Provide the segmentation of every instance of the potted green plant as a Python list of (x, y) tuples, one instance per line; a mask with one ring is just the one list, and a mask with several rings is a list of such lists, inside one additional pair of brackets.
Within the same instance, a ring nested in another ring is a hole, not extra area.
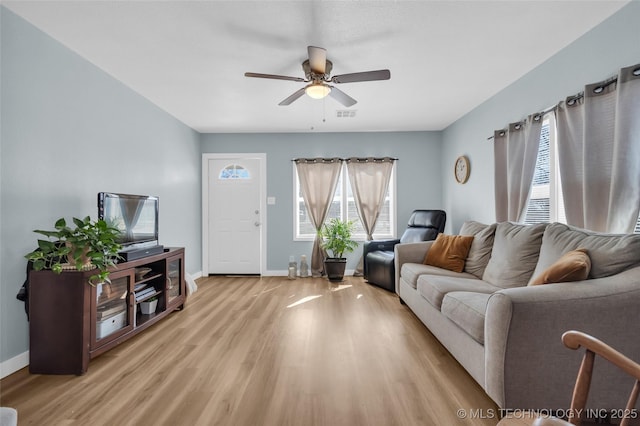
[(109, 282), (109, 267), (115, 265), (121, 245), (117, 242), (120, 232), (117, 228), (111, 226), (103, 220), (92, 221), (88, 215), (83, 219), (73, 218), (73, 226), (68, 226), (64, 218), (58, 219), (55, 223), (53, 231), (39, 230), (34, 230), (34, 232), (48, 237), (48, 239), (38, 239), (38, 248), (24, 256), (32, 263), (34, 270), (49, 269), (56, 273), (60, 273), (69, 266), (74, 267), (77, 271), (84, 270), (97, 269), (97, 273), (92, 275), (89, 280), (90, 284), (94, 285), (101, 282)]
[(353, 252), (358, 245), (358, 243), (352, 239), (354, 225), (353, 221), (346, 221), (335, 218), (324, 224), (321, 230), (321, 235), (323, 239), (322, 247), (332, 254), (324, 260), (324, 265), (327, 276), (330, 281), (342, 281), (346, 267), (346, 258), (342, 256), (346, 253)]
[(157, 296), (153, 296), (153, 297), (140, 303), (140, 307), (141, 313), (147, 315), (155, 313), (158, 301), (158, 300)]

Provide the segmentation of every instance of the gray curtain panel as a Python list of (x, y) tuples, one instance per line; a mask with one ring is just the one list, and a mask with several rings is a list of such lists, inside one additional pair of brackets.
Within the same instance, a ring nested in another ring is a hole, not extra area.
[(509, 221), (518, 222), (524, 221), (524, 217), (531, 187), (538, 152), (542, 121), (542, 114), (537, 113), (529, 116), (526, 121), (510, 124), (508, 130), (499, 130), (494, 133), (495, 187), (496, 218), (497, 222)]
[[(350, 158), (346, 160), (350, 183), (357, 211), (367, 236), (366, 237), (368, 241), (373, 239), (372, 235), (374, 231), (381, 209), (384, 205), (384, 201), (394, 164), (394, 159), (386, 157), (387, 158)], [(363, 259), (362, 256), (354, 272), (354, 276), (363, 276)]]
[(494, 176), (495, 198), (495, 204), (496, 222), (502, 222), (507, 221), (508, 215), (508, 201), (507, 197), (508, 191), (507, 146), (508, 138), (506, 129), (494, 131)]
[(313, 246), (311, 257), (311, 272), (313, 277), (323, 276), (326, 251), (321, 247), (322, 239), (320, 231), (331, 205), (342, 166), (342, 159), (338, 158), (325, 159), (317, 158), (315, 159), (298, 159), (294, 160), (304, 201), (311, 223), (317, 231)]
[(601, 232), (626, 233), (633, 232), (640, 210), (640, 106), (640, 64), (621, 69), (617, 80), (607, 81), (587, 85), (583, 94), (571, 97), (560, 103), (556, 112), (560, 171), (567, 220), (570, 225)]

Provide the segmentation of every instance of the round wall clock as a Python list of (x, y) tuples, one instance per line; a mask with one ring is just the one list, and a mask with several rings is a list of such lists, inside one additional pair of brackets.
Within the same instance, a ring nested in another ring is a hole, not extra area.
[(458, 183), (463, 184), (467, 182), (469, 178), (470, 172), (470, 166), (468, 158), (465, 156), (461, 156), (456, 159), (454, 169), (454, 174), (455, 178)]

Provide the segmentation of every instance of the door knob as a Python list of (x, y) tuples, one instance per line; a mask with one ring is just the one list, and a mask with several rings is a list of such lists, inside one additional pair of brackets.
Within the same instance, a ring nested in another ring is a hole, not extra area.
[(261, 223), (256, 221), (254, 224), (257, 228), (258, 227), (262, 224)]

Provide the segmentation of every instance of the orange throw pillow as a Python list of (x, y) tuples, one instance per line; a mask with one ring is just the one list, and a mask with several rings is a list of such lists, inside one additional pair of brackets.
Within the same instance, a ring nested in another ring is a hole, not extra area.
[(456, 272), (462, 272), (464, 267), (467, 256), (474, 238), (473, 236), (453, 235), (447, 235), (440, 233), (428, 251), (423, 262), (424, 264), (438, 267)]
[(577, 249), (566, 253), (548, 268), (532, 280), (528, 285), (530, 286), (553, 283), (579, 281), (587, 279), (591, 268), (591, 263), (587, 249)]

